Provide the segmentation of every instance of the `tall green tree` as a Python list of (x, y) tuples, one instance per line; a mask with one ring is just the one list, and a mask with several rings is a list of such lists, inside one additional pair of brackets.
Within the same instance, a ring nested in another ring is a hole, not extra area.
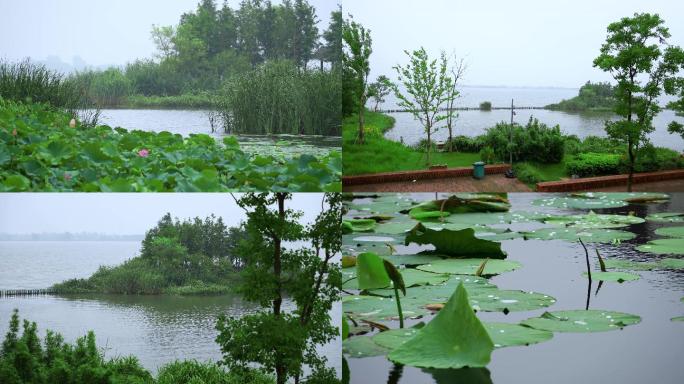
[(439, 110), (447, 100), (451, 83), (448, 73), (448, 59), (443, 51), (439, 59), (430, 59), (423, 47), (413, 52), (405, 51), (409, 59), (409, 63), (404, 66), (398, 65), (394, 67), (398, 75), (398, 80), (403, 85), (404, 91), (397, 86), (393, 87), (400, 106), (410, 111), (423, 127), (427, 140), (427, 165), (431, 166), (430, 155), (432, 144), (431, 137), (438, 129), (437, 123), (446, 118)]
[(607, 29), (608, 35), (600, 50), (600, 54), (594, 61), (594, 66), (610, 73), (617, 82), (616, 91), (616, 105), (614, 111), (623, 119), (616, 121), (607, 121), (605, 127), (607, 134), (611, 137), (626, 144), (629, 163), (628, 191), (632, 190), (634, 168), (639, 149), (648, 142), (648, 134), (654, 130), (653, 117), (661, 111), (657, 98), (663, 93), (665, 85), (673, 83), (681, 66), (682, 52), (679, 47), (668, 45), (666, 39), (670, 37), (669, 29), (664, 26), (665, 22), (656, 14), (636, 13), (631, 17), (626, 17), (609, 25)]
[[(244, 371), (257, 364), (265, 371), (275, 373), (277, 384), (283, 384), (292, 378), (297, 384), (303, 374), (303, 366), (311, 367), (310, 381), (336, 383), (334, 371), (325, 367), (326, 358), (316, 354), (316, 347), (326, 343), (339, 335), (338, 328), (331, 323), (329, 313), (333, 304), (340, 299), (341, 274), (337, 265), (330, 262), (341, 250), (341, 228), (342, 202), (340, 194), (325, 194), (321, 203), (322, 210), (312, 225), (306, 227), (299, 222), (303, 213), (286, 208), (286, 203), (291, 200), (291, 195), (286, 193), (262, 194), (244, 194), (237, 202), (247, 212), (246, 237), (239, 248), (246, 263), (241, 274), (243, 281), (239, 289), (245, 299), (258, 303), (264, 308), (256, 314), (239, 317), (221, 317), (216, 325), (219, 332), (217, 340), (224, 354), (224, 362), (231, 370)], [(287, 311), (283, 308), (283, 299), (288, 296), (295, 304), (295, 310)], [(306, 247), (285, 246), (295, 242), (306, 243)]]
[(349, 69), (348, 73), (354, 75), (351, 77), (343, 76), (343, 87), (349, 87), (354, 95), (358, 104), (358, 129), (357, 142), (361, 144), (364, 142), (364, 129), (365, 123), (364, 119), (365, 105), (367, 98), (368, 77), (370, 72), (370, 62), (369, 58), (372, 53), (372, 39), (369, 31), (360, 24), (350, 19), (344, 23), (342, 36), (346, 47), (344, 51), (343, 60), (345, 67)]
[(343, 45), (342, 39), (343, 21), (341, 6), (337, 9), (339, 10), (331, 11), (330, 22), (327, 29), (322, 34), (324, 42), (322, 46), (322, 58), (323, 60), (331, 63), (333, 67), (336, 67), (342, 63)]
[(455, 109), (455, 103), (460, 96), (460, 92), (458, 89), (465, 73), (467, 67), (464, 60), (459, 58), (454, 54), (452, 58), (453, 62), (450, 67), (450, 75), (446, 89), (445, 118), (446, 127), (448, 131), (448, 150), (453, 151), (453, 126), (458, 114)]
[(391, 93), (392, 89), (392, 83), (387, 76), (383, 75), (379, 75), (375, 82), (374, 82), (369, 85), (368, 95), (372, 98), (375, 103), (373, 110), (376, 111), (378, 110), (378, 105), (385, 102), (385, 97)]

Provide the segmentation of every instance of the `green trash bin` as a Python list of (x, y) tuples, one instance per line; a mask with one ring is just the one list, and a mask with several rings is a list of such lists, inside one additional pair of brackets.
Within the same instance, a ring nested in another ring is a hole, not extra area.
[(476, 179), (483, 179), (485, 176), (485, 163), (481, 161), (480, 161), (473, 163), (473, 177)]

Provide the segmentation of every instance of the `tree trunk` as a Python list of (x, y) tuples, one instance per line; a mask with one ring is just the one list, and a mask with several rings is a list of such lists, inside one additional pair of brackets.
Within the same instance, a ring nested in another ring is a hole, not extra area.
[[(280, 233), (274, 237), (274, 260), (273, 264), (276, 281), (276, 287), (275, 298), (273, 301), (273, 312), (276, 319), (281, 316), (282, 295), (281, 278), (282, 265), (281, 264), (281, 240)], [(276, 380), (277, 384), (286, 384), (286, 372), (284, 362), (279, 350), (276, 348), (276, 360), (275, 364), (276, 374)], [(285, 220), (285, 209), (284, 207), (285, 193), (277, 193), (276, 195), (278, 206), (278, 215), (281, 222)]]
[(357, 140), (359, 144), (363, 144), (364, 142), (364, 135), (365, 115), (364, 117), (365, 109), (365, 102), (364, 97), (361, 97), (360, 100), (359, 116), (358, 127), (358, 135)]
[(628, 145), (629, 163), (629, 173), (627, 187), (627, 192), (632, 192), (633, 177), (635, 161), (635, 154), (633, 148), (633, 144), (630, 138)]
[(427, 165), (429, 168), (431, 164), (430, 160), (431, 140), (431, 127), (428, 122), (427, 139)]

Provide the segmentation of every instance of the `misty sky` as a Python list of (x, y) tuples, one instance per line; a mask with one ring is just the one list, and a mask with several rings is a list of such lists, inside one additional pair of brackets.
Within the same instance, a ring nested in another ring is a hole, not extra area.
[[(0, 0), (0, 58), (18, 60), (28, 57), (41, 61), (52, 55), (59, 56), (63, 61), (71, 63), (73, 56), (78, 56), (91, 66), (121, 65), (139, 58), (151, 58), (155, 48), (150, 38), (151, 25), (177, 25), (183, 13), (195, 10), (199, 0), (118, 0), (114, 1), (70, 0)], [(329, 0), (308, 0), (316, 8), (319, 20), (319, 30), (327, 27), (330, 12), (338, 7), (336, 2)], [(235, 9), (239, 4), (240, 0), (228, 0)], [(216, 0), (219, 7), (224, 0)], [(280, 0), (274, 0), (273, 4), (279, 4)]]
[[(137, 193), (2, 193), (0, 197), (0, 233), (10, 233), (14, 234), (35, 233), (90, 232), (114, 234), (143, 234), (155, 225), (160, 218), (167, 212), (182, 219), (190, 217), (205, 217), (212, 214), (223, 217), (225, 223), (229, 226), (234, 226), (246, 218), (244, 211), (237, 206), (229, 194), (207, 193)], [(296, 193), (286, 207), (304, 211), (302, 223), (312, 222), (320, 212), (322, 194), (314, 193)]]
[(412, 50), (424, 46), (433, 57), (441, 51), (454, 52), (465, 58), (469, 66), (464, 83), (470, 85), (539, 86), (578, 87), (588, 80), (610, 80), (609, 76), (591, 65), (605, 39), (607, 24), (638, 12), (660, 13), (673, 38), (668, 39), (668, 43), (684, 47), (684, 2), (675, 0), (528, 0), (516, 1), (500, 0), (478, 1), (450, 0), (342, 0), (344, 16), (352, 13), (353, 18), (372, 30), (373, 48), (371, 79), (383, 73), (395, 79), (394, 65), (407, 62), (404, 50)]

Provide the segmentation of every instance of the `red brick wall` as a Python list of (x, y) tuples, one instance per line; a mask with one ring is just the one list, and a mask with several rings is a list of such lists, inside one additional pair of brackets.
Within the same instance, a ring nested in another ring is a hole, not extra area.
[[(460, 177), (472, 176), (473, 171), (473, 167), (464, 167), (460, 168), (454, 168), (410, 171), (392, 172), (371, 174), (352, 176), (342, 176), (343, 185), (355, 185), (372, 184), (388, 182), (406, 181), (443, 178)], [(500, 164), (496, 165), (485, 165), (485, 174), (498, 174), (506, 172), (511, 167), (507, 164)]]
[[(585, 190), (590, 190), (594, 188), (608, 187), (619, 185), (627, 185), (628, 174), (616, 175), (585, 178), (566, 180), (551, 182), (546, 182), (538, 183), (536, 188), (538, 192), (567, 192)], [(634, 184), (641, 183), (652, 182), (684, 178), (684, 169), (675, 170), (634, 174), (633, 179)]]

